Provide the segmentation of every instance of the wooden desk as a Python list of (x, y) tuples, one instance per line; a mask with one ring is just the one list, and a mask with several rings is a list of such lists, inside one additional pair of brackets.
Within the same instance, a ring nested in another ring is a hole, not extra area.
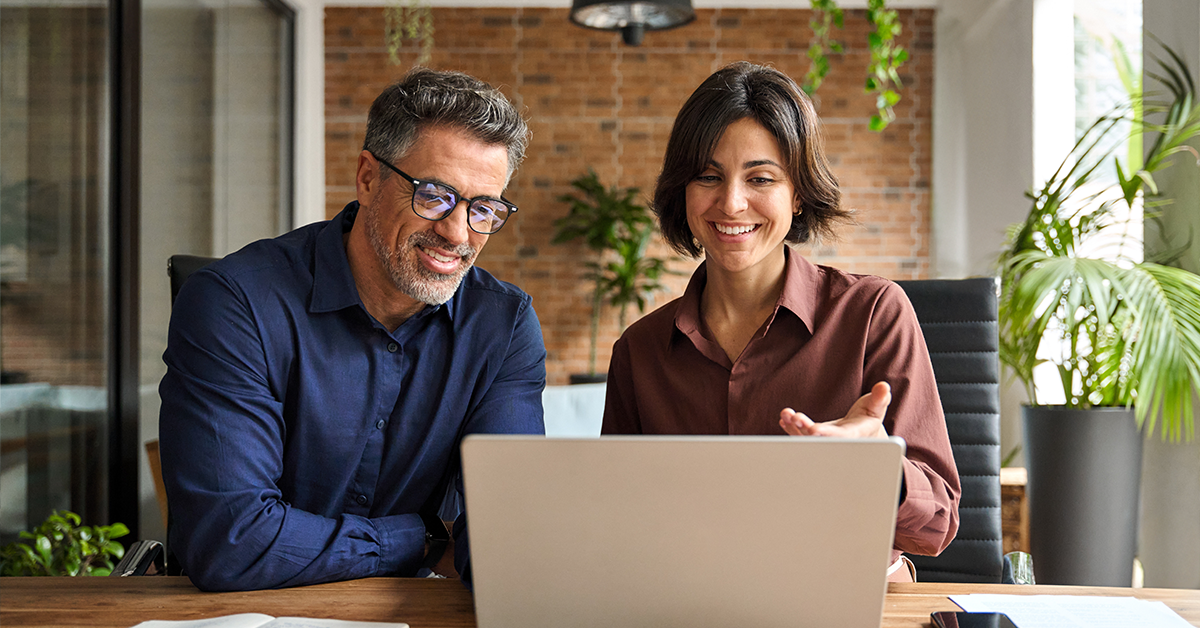
[[(447, 580), (377, 578), (282, 590), (235, 593), (201, 593), (184, 577), (151, 577), (97, 578), (0, 578), (0, 624), (6, 628), (53, 626), (82, 626), (126, 628), (146, 619), (193, 619), (238, 613), (258, 612), (276, 616), (304, 616), (376, 621), (407, 622), (415, 628), (469, 628), (475, 625), (471, 596), (459, 582)], [(1200, 627), (1200, 591), (1192, 590), (917, 583), (889, 585), (882, 628), (928, 628), (930, 611), (958, 609), (946, 595), (983, 592), (992, 593), (1087, 595), (1129, 595), (1164, 602), (1192, 624)]]

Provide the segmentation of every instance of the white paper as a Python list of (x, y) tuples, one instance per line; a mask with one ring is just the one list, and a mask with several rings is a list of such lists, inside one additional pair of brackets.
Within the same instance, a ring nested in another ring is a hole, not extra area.
[(263, 628), (409, 628), (408, 624), (404, 623), (380, 622), (366, 622), (343, 620), (288, 617), (281, 617), (268, 624)]
[(274, 620), (275, 618), (266, 614), (249, 613), (194, 620), (171, 621), (165, 620), (156, 620), (146, 621), (138, 624), (133, 628), (256, 628)]
[(140, 623), (132, 628), (409, 628), (408, 623), (368, 622), (326, 619), (287, 617), (275, 618), (266, 614), (247, 613), (195, 620), (170, 621), (166, 620), (153, 620)]
[(951, 600), (967, 612), (1003, 612), (1020, 628), (1194, 628), (1161, 601), (1148, 601), (1132, 597), (1112, 596), (1004, 595), (993, 594), (950, 595)]

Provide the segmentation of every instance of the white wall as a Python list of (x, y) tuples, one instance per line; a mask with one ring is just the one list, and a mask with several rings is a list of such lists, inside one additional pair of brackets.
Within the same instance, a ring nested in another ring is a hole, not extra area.
[(1028, 208), (1022, 193), (1033, 185), (1033, 89), (1032, 66), (1033, 43), (1032, 0), (959, 0), (940, 4), (935, 29), (933, 228), (934, 269), (939, 278), (990, 275), (1003, 241), (1006, 226), (1021, 219)]
[(321, 0), (284, 0), (295, 12), (296, 55), (295, 60), (295, 88), (296, 92), (294, 157), (295, 161), (294, 200), (294, 226), (300, 226), (325, 219), (325, 181), (324, 56), (323, 23), (325, 2)]
[[(933, 129), (933, 267), (937, 277), (991, 276), (1009, 224), (1022, 220), (1030, 207), (1023, 194), (1034, 182), (1033, 0), (950, 0), (940, 3), (935, 25), (935, 67)], [(1024, 400), (1020, 386), (1002, 387), (1001, 449), (1004, 454), (1021, 442), (1019, 404)]]

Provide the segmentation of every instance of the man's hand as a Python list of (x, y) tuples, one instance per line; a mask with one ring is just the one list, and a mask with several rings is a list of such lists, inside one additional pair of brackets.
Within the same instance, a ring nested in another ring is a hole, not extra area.
[(876, 383), (868, 394), (864, 395), (853, 404), (846, 416), (837, 420), (821, 423), (814, 422), (809, 417), (790, 408), (786, 408), (781, 411), (780, 425), (787, 434), (795, 436), (828, 436), (854, 438), (877, 437), (888, 437), (882, 423), (891, 399), (890, 385), (882, 381)]

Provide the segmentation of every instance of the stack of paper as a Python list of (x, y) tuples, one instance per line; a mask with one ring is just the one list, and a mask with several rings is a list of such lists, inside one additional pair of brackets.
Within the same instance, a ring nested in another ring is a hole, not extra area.
[(1129, 597), (1035, 595), (966, 594), (949, 596), (952, 601), (968, 612), (1003, 612), (1020, 628), (1193, 628), (1190, 624), (1160, 601), (1150, 601)]

